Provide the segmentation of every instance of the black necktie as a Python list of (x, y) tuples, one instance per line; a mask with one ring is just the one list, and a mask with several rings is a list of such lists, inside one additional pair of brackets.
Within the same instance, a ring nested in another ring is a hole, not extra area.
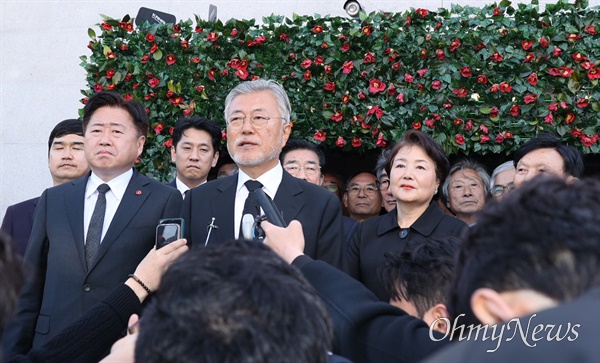
[(101, 242), (103, 225), (106, 207), (106, 198), (105, 193), (111, 188), (106, 184), (102, 184), (97, 187), (98, 195), (93, 213), (91, 217), (86, 239), (85, 249), (86, 255), (86, 261), (88, 268), (91, 264), (96, 254)]
[(240, 223), (240, 229), (239, 238), (243, 238), (242, 226), (243, 220), (244, 215), (250, 214), (255, 217), (260, 215), (260, 206), (258, 202), (254, 193), (256, 190), (263, 187), (262, 183), (254, 180), (249, 180), (244, 183), (249, 192), (248, 196), (245, 202), (244, 207), (242, 214), (242, 220)]
[(189, 189), (185, 191), (183, 197), (184, 200), (188, 197), (191, 191), (191, 189)]

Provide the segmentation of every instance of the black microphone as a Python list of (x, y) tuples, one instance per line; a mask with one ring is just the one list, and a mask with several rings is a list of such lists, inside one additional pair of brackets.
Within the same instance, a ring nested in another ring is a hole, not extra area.
[(254, 191), (256, 198), (266, 217), (269, 222), (277, 226), (285, 228), (287, 225), (281, 213), (273, 201), (261, 188)]

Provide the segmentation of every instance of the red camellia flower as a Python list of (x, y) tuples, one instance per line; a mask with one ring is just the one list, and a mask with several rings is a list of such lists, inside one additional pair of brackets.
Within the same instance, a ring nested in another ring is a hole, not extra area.
[(336, 146), (341, 148), (342, 146), (343, 148), (346, 143), (346, 142), (343, 137), (340, 136), (336, 141)]
[(239, 35), (239, 31), (238, 30), (234, 28), (231, 32), (230, 37), (233, 38), (237, 37)]
[(583, 144), (588, 147), (590, 147), (596, 143), (599, 139), (599, 135), (597, 134), (592, 135), (594, 136), (582, 135), (582, 137), (580, 139)]
[(558, 104), (554, 102), (553, 102), (548, 106), (548, 110), (551, 111), (557, 111), (558, 109)]
[(368, 110), (366, 114), (367, 116), (375, 114), (376, 118), (379, 119), (384, 115), (384, 113), (382, 109), (378, 106), (373, 106)]
[[(493, 107), (490, 112), (490, 118), (495, 118), (499, 116), (499, 109), (497, 107)], [(483, 130), (486, 130), (483, 132), (487, 133), (487, 128), (483, 125), (482, 124), (480, 128)]]
[(155, 40), (155, 35), (150, 33), (148, 33), (145, 38), (147, 42), (154, 42)]
[(351, 144), (354, 148), (358, 148), (358, 147), (362, 146), (362, 142), (360, 138), (354, 137), (353, 138)]
[(386, 85), (382, 82), (374, 78), (371, 78), (369, 82), (369, 89), (370, 93), (377, 93), (385, 90), (386, 89)]
[(500, 134), (498, 134), (495, 139), (497, 143), (502, 143), (505, 139), (504, 135)]
[(535, 60), (535, 54), (531, 52), (527, 54), (525, 58), (524, 63), (528, 63), (534, 60)]
[(497, 7), (495, 8), (494, 8), (493, 12), (493, 16), (500, 16), (502, 15), (502, 11)]
[(116, 53), (112, 52), (108, 52), (106, 55), (106, 58), (109, 59), (116, 59), (117, 57)]
[(581, 54), (582, 53), (577, 52), (577, 53), (572, 54), (572, 57), (575, 62), (579, 63), (587, 59), (587, 57), (586, 56)]
[(342, 71), (344, 74), (348, 74), (351, 73), (351, 72), (354, 67), (354, 63), (351, 61), (345, 61), (342, 67)]
[(524, 98), (524, 100), (525, 104), (529, 104), (534, 102), (536, 101), (538, 96), (535, 94), (527, 94)]
[(323, 65), (324, 63), (324, 59), (320, 55), (315, 58), (315, 64), (318, 65)]
[(436, 55), (438, 59), (439, 60), (443, 60), (445, 58), (445, 54), (443, 50), (441, 49), (437, 49), (436, 51)]
[(461, 41), (459, 39), (455, 39), (450, 43), (450, 47), (449, 48), (451, 52), (453, 52), (458, 49), (461, 45)]
[(554, 68), (549, 68), (547, 72), (553, 76), (557, 76), (565, 78), (569, 78), (572, 74), (574, 70), (566, 66), (560, 66), (562, 67)]
[(152, 54), (154, 53), (159, 49), (158, 44), (154, 43), (150, 49), (150, 53)]
[(600, 69), (596, 68), (592, 68), (594, 69), (590, 69), (587, 74), (589, 79), (592, 80), (600, 79)]
[(392, 84), (390, 84), (388, 88), (388, 95), (393, 96), (396, 94), (397, 88)]
[(540, 46), (542, 46), (544, 48), (548, 48), (549, 46), (549, 42), (547, 38), (543, 37), (539, 39)]
[(434, 80), (432, 83), (432, 89), (437, 90), (441, 89), (443, 85), (441, 81), (437, 80)]
[(443, 108), (446, 109), (452, 109), (453, 106), (452, 103), (445, 103), (444, 105), (443, 103)]
[(422, 49), (420, 53), (420, 58), (422, 59), (426, 59), (427, 57), (427, 49)]
[(191, 109), (184, 109), (183, 111), (183, 115), (186, 117), (190, 116), (192, 111)]
[(212, 42), (216, 42), (218, 38), (218, 36), (216, 32), (209, 32), (206, 38), (207, 40)]
[(523, 40), (521, 43), (523, 49), (527, 51), (528, 50), (533, 46), (533, 42), (527, 40)]
[(473, 122), (470, 120), (465, 123), (465, 130), (470, 131), (473, 127)]
[(579, 98), (576, 104), (577, 107), (582, 109), (587, 107), (589, 104), (589, 100), (584, 98)]
[(310, 70), (306, 70), (308, 71), (305, 71), (303, 75), (304, 79), (308, 81), (309, 80), (311, 79), (311, 75), (312, 75)]
[(472, 75), (472, 73), (470, 67), (464, 67), (460, 69), (461, 75), (464, 77), (471, 77)]
[(480, 138), (480, 142), (481, 144), (485, 143), (491, 139), (486, 135), (481, 135)]
[(586, 26), (584, 29), (585, 32), (591, 35), (596, 35), (597, 33), (596, 29), (594, 25), (588, 25), (590, 26)]
[(200, 93), (204, 92), (205, 88), (203, 85), (199, 85), (195, 87), (196, 91)]
[(199, 57), (192, 57), (190, 60), (192, 63), (199, 64), (201, 60)]
[(115, 90), (116, 88), (116, 84), (110, 84), (106, 86), (106, 89), (110, 91)]
[(561, 48), (557, 47), (555, 47), (552, 52), (552, 56), (555, 58), (559, 57), (562, 53), (562, 52)]
[(435, 121), (432, 119), (426, 119), (425, 124), (428, 127), (432, 129), (436, 128), (435, 127)]
[(588, 60), (586, 60), (581, 63), (581, 67), (587, 70), (589, 70), (593, 68), (594, 67), (594, 63), (593, 63)]
[(127, 51), (129, 49), (127, 45), (128, 44), (124, 44), (124, 43), (120, 45), (120, 49), (123, 51)]
[(532, 73), (527, 77), (527, 81), (533, 86), (537, 85), (538, 83), (538, 77), (536, 73)]
[(515, 117), (516, 117), (520, 114), (521, 108), (520, 110), (520, 106), (516, 105), (513, 105), (510, 110), (510, 114)]
[(132, 76), (133, 75), (129, 73), (124, 77), (124, 81), (127, 82), (129, 82), (131, 80)]
[(107, 70), (106, 72), (106, 76), (104, 76), (108, 79), (111, 79), (115, 74), (116, 73), (114, 69), (110, 68), (112, 69)]
[(463, 135), (461, 134), (456, 134), (455, 136), (455, 140), (458, 145), (464, 145), (465, 143), (465, 139)]
[(160, 80), (157, 78), (153, 78), (148, 81), (148, 82), (150, 86), (150, 87), (154, 88), (160, 84)]
[(499, 61), (500, 63), (503, 59), (503, 56), (498, 52), (494, 52), (490, 57), (491, 60), (498, 63)]
[(281, 41), (288, 42), (290, 41), (288, 36), (286, 35), (288, 34), (283, 33), (281, 34), (280, 34), (279, 38)]
[(376, 144), (377, 147), (385, 148), (387, 146), (387, 142), (383, 139), (383, 135), (384, 134), (380, 133), (377, 139)]
[(400, 62), (396, 62), (392, 64), (391, 68), (396, 71), (396, 70), (400, 69), (401, 65), (401, 63)]
[(413, 129), (418, 130), (420, 130), (422, 126), (421, 122), (419, 121), (415, 122), (413, 122), (412, 125)]
[(343, 53), (348, 52), (346, 51), (350, 50), (350, 47), (348, 43), (345, 43), (340, 49)]
[(347, 104), (350, 100), (351, 99), (349, 95), (348, 94), (344, 94), (341, 99), (344, 104)]
[(366, 94), (364, 92), (360, 92), (357, 97), (359, 98), (357, 99), (364, 100), (366, 99)]
[(463, 124), (464, 123), (462, 119), (458, 118), (459, 119), (456, 119), (453, 121), (454, 125), (459, 126)]
[(321, 33), (323, 31), (323, 27), (320, 25), (316, 25), (318, 26), (313, 27), (312, 32), (316, 34), (319, 33)]
[(249, 73), (246, 68), (241, 68), (235, 71), (237, 72), (233, 73), (239, 78), (243, 80), (246, 80), (249, 75)]
[(425, 18), (428, 14), (428, 10), (419, 8), (414, 12), (422, 18)]
[(169, 66), (174, 64), (175, 62), (176, 64), (176, 57), (172, 54), (168, 54), (166, 57), (166, 62)]
[(325, 73), (327, 74), (331, 73), (332, 69), (332, 66), (328, 64), (329, 65), (325, 65), (324, 68)]
[(338, 122), (342, 121), (343, 117), (343, 115), (341, 111), (336, 111), (336, 113), (330, 117), (330, 119), (336, 122)]
[(428, 70), (426, 69), (421, 69), (416, 72), (418, 73), (420, 78), (421, 78), (426, 74)]
[(404, 78), (406, 82), (412, 83), (414, 81), (414, 77), (411, 75), (407, 73), (406, 75), (405, 73), (405, 78)]
[(500, 91), (504, 93), (508, 93), (512, 91), (512, 86), (507, 82), (501, 82), (499, 86)]
[(544, 118), (544, 122), (550, 124), (554, 124), (553, 119), (553, 115), (554, 114), (550, 113)]
[(314, 139), (317, 141), (324, 142), (326, 141), (326, 137), (327, 133), (322, 130), (318, 130), (314, 135)]
[(405, 102), (404, 93), (399, 93), (397, 97), (396, 98), (399, 102), (403, 103)]
[(184, 50), (190, 49), (189, 48), (189, 43), (185, 40), (181, 40), (181, 45)]
[(457, 97), (461, 98), (464, 98), (468, 96), (468, 91), (465, 87), (459, 89), (455, 89), (452, 91)]
[(97, 83), (96, 83), (93, 88), (96, 93), (100, 92), (104, 90), (104, 88), (101, 84)]
[(372, 30), (371, 26), (364, 26), (362, 29), (362, 33), (365, 35), (369, 36), (371, 34)]
[(214, 80), (216, 75), (217, 71), (215, 67), (212, 67), (208, 72), (208, 76), (209, 80)]
[(488, 82), (488, 80), (486, 76), (484, 75), (479, 75), (477, 78), (477, 82), (481, 84), (487, 84)]
[(310, 67), (312, 64), (312, 60), (308, 59), (305, 59), (305, 60), (301, 62), (300, 66), (305, 69)]
[(573, 113), (567, 113), (567, 115), (565, 117), (565, 123), (568, 124), (572, 124), (574, 122), (575, 118), (575, 114)]
[(582, 37), (576, 34), (567, 34), (567, 38), (569, 42), (573, 42), (581, 38)]
[(224, 77), (227, 76), (229, 74), (229, 70), (227, 69), (223, 69), (220, 74), (222, 74), (220, 75)]
[(171, 148), (173, 145), (173, 140), (171, 139), (169, 139), (163, 142), (163, 146), (166, 148)]
[(101, 27), (105, 30), (109, 31), (112, 30), (112, 26), (109, 24), (105, 22), (104, 21), (101, 25)]
[(483, 43), (481, 43), (473, 48), (476, 49), (474, 50), (478, 51), (484, 48), (485, 48), (485, 43), (481, 42)]
[(374, 53), (370, 52), (367, 52), (364, 57), (363, 62), (365, 64), (367, 64), (374, 63), (376, 60)]
[(332, 92), (335, 92), (336, 87), (334, 82), (329, 82), (325, 84), (323, 88), (324, 88), (324, 90)]

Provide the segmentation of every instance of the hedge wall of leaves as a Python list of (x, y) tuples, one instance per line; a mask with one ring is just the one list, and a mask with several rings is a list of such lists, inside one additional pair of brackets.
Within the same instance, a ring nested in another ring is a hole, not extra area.
[(104, 16), (98, 30), (89, 29), (91, 55), (81, 57), (89, 88), (81, 92), (87, 97), (101, 90), (114, 90), (145, 104), (151, 121), (151, 128), (144, 152), (138, 165), (141, 171), (160, 180), (168, 179), (173, 167), (169, 155), (172, 127), (180, 117), (196, 114), (212, 118), (225, 126), (223, 112), (225, 95), (239, 82), (260, 78), (276, 79), (287, 89), (292, 105), (293, 136), (336, 148), (365, 150), (384, 147), (398, 138), (408, 129), (419, 129), (432, 135), (448, 153), (509, 153), (540, 131), (550, 131), (585, 153), (599, 153), (600, 104), (600, 7), (590, 8), (585, 1), (551, 3), (542, 12), (536, 3), (515, 5), (505, 1), (482, 8), (454, 6), (436, 11), (415, 9), (401, 13), (362, 13), (360, 19), (314, 16), (295, 16), (291, 19), (273, 15), (261, 20), (237, 20), (210, 22), (198, 19), (163, 25), (146, 23), (137, 29), (128, 15), (119, 20)]

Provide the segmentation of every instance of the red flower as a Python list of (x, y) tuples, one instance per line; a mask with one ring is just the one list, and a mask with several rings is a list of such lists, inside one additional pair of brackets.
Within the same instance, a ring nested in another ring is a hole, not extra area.
[(524, 63), (528, 63), (534, 60), (535, 60), (535, 54), (531, 52), (527, 54), (525, 58)]
[(520, 106), (516, 105), (513, 105), (510, 110), (510, 114), (515, 117), (516, 117), (520, 114), (521, 108), (520, 110)]
[(478, 51), (484, 48), (485, 48), (485, 43), (481, 42), (483, 43), (481, 43), (473, 48), (476, 49), (474, 50)]
[(158, 48), (158, 44), (154, 43), (150, 49), (150, 53), (152, 54), (156, 52), (157, 51), (159, 47)]
[(572, 54), (572, 57), (575, 62), (579, 63), (587, 59), (587, 57), (586, 56), (581, 54), (582, 53), (577, 52), (577, 53)]
[(487, 84), (488, 80), (486, 76), (484, 75), (479, 75), (477, 78), (477, 82), (481, 84)]
[(594, 136), (582, 135), (580, 139), (583, 144), (588, 147), (590, 147), (596, 143), (599, 139), (599, 135), (597, 134), (592, 135)]
[(323, 65), (324, 63), (324, 59), (320, 55), (315, 58), (315, 64), (318, 65)]
[(321, 33), (323, 31), (323, 27), (320, 25), (316, 25), (318, 26), (313, 27), (312, 32), (316, 34), (319, 33)]
[(173, 145), (173, 140), (171, 139), (166, 140), (168, 141), (163, 142), (163, 146), (167, 148), (171, 148)]
[(549, 42), (547, 38), (543, 37), (539, 39), (540, 46), (542, 46), (544, 48), (548, 48), (549, 46)]
[(463, 135), (461, 134), (456, 134), (455, 136), (455, 140), (457, 144), (462, 145), (466, 144), (465, 143), (465, 139)]
[(343, 53), (348, 52), (346, 51), (350, 50), (350, 47), (348, 43), (345, 43), (340, 49)]
[(111, 79), (115, 74), (116, 73), (114, 69), (110, 68), (112, 69), (107, 70), (106, 73), (106, 79)]
[(501, 82), (499, 86), (500, 91), (504, 93), (508, 93), (512, 91), (512, 86), (506, 82)]
[(342, 103), (347, 104), (350, 100), (351, 99), (349, 95), (348, 94), (344, 94), (341, 99), (342, 101)]
[(199, 86), (195, 86), (197, 87), (195, 88), (197, 92), (201, 93), (204, 92), (205, 88), (203, 85), (197, 85)]
[(527, 81), (533, 86), (537, 85), (538, 83), (538, 77), (536, 73), (532, 73), (527, 77)]
[(215, 80), (215, 78), (217, 71), (215, 67), (212, 67), (208, 72), (208, 76), (209, 80)]
[(585, 60), (585, 61), (581, 63), (581, 67), (587, 70), (589, 70), (593, 68), (594, 67), (594, 63), (590, 62), (589, 60)]
[(151, 42), (151, 43), (155, 41), (155, 35), (150, 33), (148, 33), (145, 38), (147, 42)]
[(120, 45), (120, 49), (123, 51), (127, 51), (129, 49), (127, 45), (128, 44), (124, 44), (124, 43)]
[(397, 62), (393, 63), (391, 67), (393, 70), (397, 70), (401, 67), (401, 63), (400, 62)]
[(362, 33), (365, 35), (369, 36), (371, 34), (372, 30), (371, 26), (364, 26), (362, 29)]
[(363, 62), (365, 64), (373, 63), (377, 60), (372, 52), (367, 52), (364, 57)]
[(340, 136), (336, 141), (336, 146), (341, 148), (342, 146), (343, 148), (346, 143), (346, 142), (343, 137)]
[(524, 98), (524, 100), (525, 104), (529, 104), (534, 102), (536, 101), (538, 96), (535, 94), (527, 94)]
[(432, 129), (436, 128), (435, 127), (435, 121), (432, 119), (426, 119), (425, 124), (428, 127)]
[(588, 25), (590, 26), (586, 26), (584, 29), (585, 32), (591, 35), (596, 35), (597, 33), (596, 29), (594, 25)]
[(470, 120), (465, 123), (465, 130), (470, 131), (473, 127), (473, 122)]
[(305, 60), (301, 62), (300, 66), (305, 69), (310, 67), (312, 65), (312, 61), (309, 59), (305, 59)]
[(199, 64), (201, 60), (199, 57), (192, 57), (190, 60), (192, 63)]
[(407, 27), (411, 25), (412, 21), (411, 17), (409, 16), (407, 16), (406, 19), (405, 27)]
[(457, 38), (458, 39), (454, 39), (450, 44), (450, 46), (449, 48), (451, 52), (453, 52), (458, 49), (461, 45), (461, 41)]
[[(227, 139), (227, 132), (224, 130), (221, 131), (222, 136), (221, 139), (222, 141), (226, 141)], [(174, 129), (174, 127), (171, 127), (170, 129), (170, 133), (172, 136)]]
[(405, 73), (405, 81), (411, 83), (414, 81), (414, 77), (411, 75), (407, 73), (406, 75)]
[(502, 134), (498, 134), (496, 137), (496, 139), (495, 139), (497, 143), (502, 143), (505, 139), (505, 138)]
[(590, 69), (587, 74), (589, 79), (592, 80), (600, 79), (600, 70), (597, 68), (592, 68), (594, 69)]
[(189, 48), (189, 43), (185, 40), (181, 40), (181, 45), (184, 50), (190, 49)]
[(577, 107), (582, 109), (587, 107), (589, 104), (589, 103), (588, 99), (582, 98), (581, 98), (577, 101), (576, 105)]
[(369, 89), (370, 93), (377, 93), (385, 90), (386, 89), (386, 85), (382, 82), (374, 78), (373, 78), (368, 82), (370, 82)]
[(366, 114), (367, 116), (375, 114), (376, 118), (379, 119), (384, 115), (384, 113), (382, 109), (378, 106), (373, 106), (368, 110)]
[(554, 114), (550, 113), (544, 118), (544, 122), (550, 124), (554, 124), (553, 119), (553, 115)]
[(121, 22), (118, 25), (124, 29), (128, 32), (132, 32), (134, 29), (133, 24), (130, 22), (125, 23)]
[(151, 78), (148, 82), (150, 86), (150, 87), (154, 88), (160, 84), (160, 80), (157, 78)]
[(533, 46), (533, 42), (527, 40), (523, 40), (521, 43), (523, 49), (527, 51), (528, 50)]
[(424, 77), (424, 76), (427, 72), (429, 70), (425, 69), (421, 69), (416, 72), (419, 74), (420, 78)]
[(288, 36), (284, 33), (280, 34), (279, 38), (281, 41), (288, 42), (290, 41)]
[(481, 135), (480, 138), (480, 142), (481, 144), (485, 143), (491, 139), (486, 135)]
[(336, 122), (338, 122), (342, 121), (343, 117), (343, 115), (341, 111), (337, 111), (335, 114), (330, 117), (330, 119)]
[(354, 148), (358, 148), (358, 147), (362, 146), (362, 142), (359, 138), (355, 137), (353, 137), (351, 144)]
[(465, 87), (459, 89), (455, 89), (452, 91), (457, 97), (461, 98), (464, 98), (468, 96), (468, 91)]
[(454, 125), (459, 126), (463, 124), (464, 123), (462, 119), (458, 118), (459, 119), (456, 119), (453, 121)]
[(364, 92), (360, 92), (357, 97), (359, 98), (357, 99), (364, 100), (366, 99), (366, 94)]
[(109, 59), (116, 59), (117, 57), (116, 53), (112, 52), (108, 52), (106, 55), (106, 58)]
[(428, 10), (419, 8), (414, 12), (422, 18), (425, 18), (428, 14)]
[(443, 108), (446, 109), (452, 109), (453, 106), (452, 103), (445, 103), (444, 105), (443, 103)]
[(234, 28), (231, 32), (230, 37), (233, 38), (237, 37), (239, 35), (239, 31), (238, 30)]
[(575, 114), (573, 113), (568, 113), (565, 118), (565, 123), (568, 124), (572, 124), (574, 122), (575, 118)]
[(388, 93), (390, 96), (394, 96), (396, 93), (397, 89), (393, 84), (390, 84), (389, 88), (388, 86)]
[(413, 129), (418, 130), (420, 130), (422, 126), (421, 122), (419, 121), (415, 122), (413, 122), (412, 125)]
[(206, 38), (207, 40), (212, 42), (216, 42), (218, 38), (218, 36), (216, 32), (209, 32)]
[(127, 82), (129, 82), (131, 80), (132, 76), (132, 75), (133, 74), (129, 73), (124, 77), (124, 81)]
[(314, 135), (314, 139), (317, 141), (323, 142), (326, 141), (326, 137), (327, 133), (322, 130), (318, 130)]
[(572, 75), (573, 71), (574, 70), (566, 66), (560, 66), (562, 67), (554, 68), (549, 68), (547, 72), (553, 76), (559, 76), (564, 78), (568, 78)]
[(234, 74), (239, 78), (243, 80), (246, 80), (249, 75), (249, 73), (246, 68), (239, 68)]
[(503, 60), (503, 56), (498, 52), (496, 52), (490, 56), (490, 59), (495, 62), (501, 62)]
[(426, 59), (427, 57), (427, 49), (422, 49), (420, 53), (420, 58), (422, 59)]
[(554, 102), (550, 103), (550, 104), (548, 108), (549, 111), (557, 111), (558, 109), (558, 104)]
[(378, 137), (376, 142), (376, 146), (383, 148), (385, 148), (387, 146), (387, 142), (383, 139), (383, 135), (381, 132)]
[(402, 103), (404, 103), (405, 102), (404, 93), (399, 93), (397, 97), (397, 100)]
[(166, 62), (169, 66), (174, 64), (176, 61), (176, 57), (172, 54), (168, 54), (166, 57)]
[[(499, 110), (497, 107), (493, 107), (490, 112), (490, 118), (495, 118), (499, 116)], [(480, 128), (486, 133), (487, 133), (487, 128), (483, 125), (482, 124)]]
[(324, 68), (325, 73), (327, 74), (331, 73), (332, 69), (332, 66), (328, 64), (329, 65), (325, 65)]
[(443, 85), (442, 86), (442, 82), (438, 80), (434, 80), (432, 83), (432, 89), (437, 90), (441, 89)]
[(470, 67), (464, 67), (460, 69), (461, 75), (464, 77), (471, 77), (472, 75), (472, 73)]
[(437, 49), (436, 51), (436, 55), (438, 59), (439, 60), (443, 60), (445, 58), (445, 54), (443, 50), (441, 49)]
[(112, 30), (112, 26), (109, 24), (105, 22), (104, 21), (101, 25), (101, 26), (104, 30), (108, 31)]
[(568, 41), (573, 42), (581, 38), (582, 37), (576, 34), (568, 34), (567, 37)]
[(195, 32), (197, 33), (201, 33), (203, 30), (203, 28), (199, 26), (196, 26), (195, 28)]
[(311, 74), (310, 70), (308, 70), (304, 72), (303, 76), (306, 81), (307, 79), (307, 81), (311, 79)]
[(104, 90), (104, 88), (101, 84), (97, 83), (96, 83), (93, 88), (96, 93), (100, 92)]
[(229, 74), (229, 70), (227, 69), (223, 69), (221, 72), (221, 76), (225, 77), (226, 76)]
[(420, 84), (417, 84), (418, 88), (419, 91), (423, 91), (425, 88), (423, 84), (422, 83), (418, 83)]
[(323, 88), (327, 91), (335, 92), (336, 87), (334, 82), (329, 82), (325, 84)]
[(348, 74), (351, 73), (351, 72), (354, 67), (354, 63), (351, 61), (345, 61), (342, 67), (342, 71), (344, 74)]
[(555, 58), (559, 57), (562, 53), (562, 52), (561, 48), (557, 47), (555, 47), (552, 52), (552, 56)]
[(493, 16), (500, 16), (502, 15), (502, 11), (497, 7), (495, 8), (494, 8), (493, 12)]

